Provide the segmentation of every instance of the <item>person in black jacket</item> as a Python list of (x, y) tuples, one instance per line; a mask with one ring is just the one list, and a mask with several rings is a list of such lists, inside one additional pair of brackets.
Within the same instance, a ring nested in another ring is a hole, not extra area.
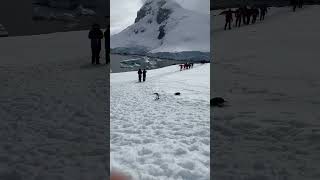
[(88, 36), (91, 41), (92, 59), (92, 64), (100, 64), (99, 60), (100, 58), (101, 44), (101, 40), (103, 37), (103, 33), (100, 29), (100, 25), (98, 24), (93, 24)]
[(298, 7), (301, 8), (303, 7), (303, 0), (298, 0)]
[(145, 68), (143, 71), (143, 81), (147, 80), (146, 79), (146, 74), (147, 72)]
[(142, 70), (140, 69), (139, 68), (138, 73), (139, 82), (141, 82)]
[(255, 24), (258, 16), (259, 15), (259, 11), (256, 7), (252, 7), (251, 9), (252, 19), (252, 24)]
[(236, 22), (235, 25), (236, 27), (240, 27), (241, 25), (242, 10), (242, 8), (238, 8), (234, 13), (235, 13)]
[(233, 12), (230, 8), (229, 10), (221, 12), (220, 15), (225, 15), (225, 23), (224, 30), (228, 29), (227, 28), (227, 26), (230, 31), (231, 27), (231, 24), (233, 20)]
[(297, 5), (297, 0), (291, 0), (291, 4), (293, 9), (293, 12), (295, 12)]

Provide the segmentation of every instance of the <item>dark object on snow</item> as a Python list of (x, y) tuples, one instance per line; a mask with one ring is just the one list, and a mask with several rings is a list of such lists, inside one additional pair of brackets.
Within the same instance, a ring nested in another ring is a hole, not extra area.
[(146, 79), (146, 74), (147, 72), (144, 68), (143, 73), (143, 81), (147, 80)]
[(155, 100), (159, 100), (159, 94), (158, 93), (154, 93), (156, 96)]
[(221, 12), (220, 15), (225, 15), (225, 23), (224, 30), (228, 29), (227, 28), (228, 25), (230, 31), (231, 27), (231, 23), (233, 20), (233, 12), (230, 8), (229, 10)]
[(225, 102), (226, 102), (223, 98), (219, 97), (216, 97), (210, 100), (210, 105), (212, 106), (223, 107)]
[(141, 82), (142, 72), (141, 68), (140, 70), (139, 68), (138, 73), (139, 82)]
[(181, 95), (181, 93), (180, 92), (176, 92), (176, 93), (173, 94), (175, 95)]
[(101, 39), (103, 39), (103, 33), (100, 29), (100, 25), (98, 24), (94, 24), (93, 23), (92, 28), (89, 33), (88, 37), (91, 41), (92, 59), (92, 64), (100, 64), (99, 59), (100, 59), (101, 43)]

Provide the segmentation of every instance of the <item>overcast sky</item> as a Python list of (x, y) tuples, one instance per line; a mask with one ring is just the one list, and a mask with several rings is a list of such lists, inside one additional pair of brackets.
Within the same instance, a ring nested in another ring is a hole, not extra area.
[[(133, 24), (136, 17), (137, 11), (141, 8), (143, 4), (142, 1), (144, 0), (111, 0), (110, 5), (111, 5), (110, 10), (110, 28), (111, 34), (114, 34), (119, 32), (129, 26), (129, 25)], [(210, 10), (210, 0), (174, 0), (176, 1), (184, 7), (184, 8), (196, 11), (201, 13), (205, 13), (209, 14), (210, 13), (209, 8)]]

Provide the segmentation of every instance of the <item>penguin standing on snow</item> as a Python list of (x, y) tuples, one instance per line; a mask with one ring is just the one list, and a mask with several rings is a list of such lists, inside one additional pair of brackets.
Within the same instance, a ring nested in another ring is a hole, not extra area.
[(154, 93), (156, 96), (155, 100), (159, 100), (159, 94), (158, 93)]
[(219, 97), (216, 97), (210, 100), (210, 105), (216, 107), (222, 107), (226, 105), (224, 103), (226, 102), (223, 98)]

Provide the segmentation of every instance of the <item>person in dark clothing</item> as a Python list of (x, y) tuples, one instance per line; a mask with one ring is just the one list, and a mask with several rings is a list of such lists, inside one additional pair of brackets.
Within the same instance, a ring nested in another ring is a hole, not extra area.
[(298, 0), (298, 7), (301, 8), (303, 7), (303, 0)]
[(180, 71), (182, 71), (183, 67), (183, 65), (182, 64), (178, 65), (180, 66)]
[(259, 14), (259, 10), (257, 8), (253, 7), (252, 9), (251, 7), (252, 19), (252, 24), (256, 24), (255, 23)]
[(267, 12), (267, 7), (263, 6), (261, 7), (260, 8), (260, 21), (264, 20), (265, 16)]
[(291, 0), (291, 4), (293, 9), (293, 12), (295, 12), (297, 5), (297, 0)]
[(226, 30), (228, 26), (229, 31), (230, 29), (231, 31), (231, 23), (233, 20), (233, 12), (230, 8), (229, 10), (221, 12), (220, 15), (223, 15), (224, 13), (225, 17), (225, 23), (224, 30)]
[(194, 63), (191, 63), (191, 68), (193, 68)]
[(242, 16), (243, 24), (247, 25), (248, 23), (247, 22), (247, 18), (248, 10), (247, 6), (244, 6), (242, 9)]
[(101, 44), (101, 40), (103, 37), (103, 33), (100, 29), (100, 28), (99, 24), (94, 24), (91, 29), (89, 33), (88, 37), (91, 41), (92, 59), (92, 64), (100, 64), (99, 60), (100, 58)]
[(247, 20), (245, 21), (247, 21), (247, 25), (249, 25), (251, 21), (251, 16), (253, 13), (252, 12), (252, 8), (249, 9), (248, 7), (246, 15)]
[(106, 64), (110, 63), (110, 31), (109, 27), (107, 27), (104, 33), (105, 41), (105, 52), (106, 60)]
[(141, 82), (142, 70), (140, 69), (139, 68), (138, 73), (139, 82)]
[(147, 80), (146, 79), (146, 74), (147, 72), (144, 68), (143, 73), (143, 81)]
[(240, 27), (241, 25), (242, 10), (242, 8), (238, 8), (235, 12), (236, 23), (235, 24), (236, 27)]

